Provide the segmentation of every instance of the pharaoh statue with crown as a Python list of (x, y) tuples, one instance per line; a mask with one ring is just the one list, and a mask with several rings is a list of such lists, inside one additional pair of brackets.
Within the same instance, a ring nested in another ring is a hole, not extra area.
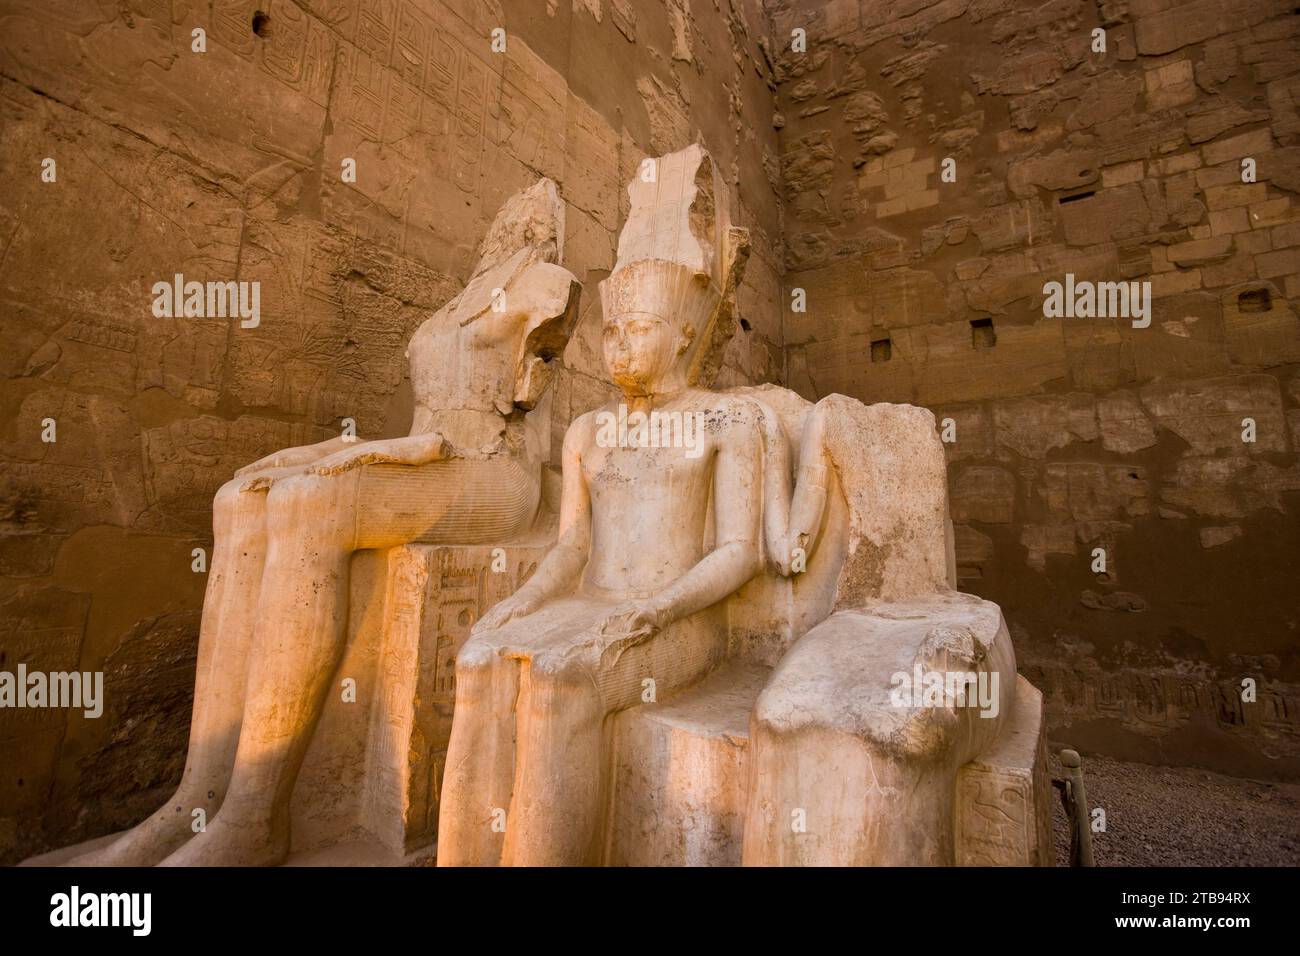
[[(549, 409), (537, 403), (575, 322), (578, 284), (560, 265), (564, 204), (548, 179), (510, 198), (492, 226), (466, 289), (423, 324), (409, 345), (416, 417), (409, 437), (291, 449), (250, 465), (222, 488), (214, 503), (215, 554), (204, 608), (189, 755), (178, 793), (145, 822), (75, 860), (83, 864), (267, 864), (286, 860), (291, 832), (344, 842), (360, 829), (401, 853), (425, 850), (436, 827), (438, 865), (827, 865), (1050, 865), (1053, 857), (1040, 692), (1016, 674), (1014, 649), (999, 607), (956, 590), (944, 453), (929, 410), (828, 395), (815, 404), (778, 385), (709, 389), (735, 328), (735, 293), (748, 255), (748, 233), (729, 224), (726, 187), (702, 146), (656, 158), (629, 187), (630, 207), (612, 274), (601, 284), (603, 354), (619, 397), (571, 422), (563, 443), (559, 515), (542, 491)], [(431, 699), (445, 637), (441, 607), (408, 568), (446, 560), (450, 581), (473, 580), (454, 619), (463, 626), (447, 698)], [(330, 709), (326, 691), (350, 652), (355, 673), (373, 673), (371, 705)], [(376, 599), (351, 558), (387, 549), (385, 596)], [(485, 550), (516, 548), (518, 574), (490, 576), (482, 564)], [(349, 605), (373, 622), (350, 631)], [(301, 772), (314, 781), (290, 808)], [(197, 833), (189, 823), (197, 810), (212, 818)]]
[[(641, 701), (649, 681), (662, 694), (698, 681), (724, 658), (727, 638), (720, 602), (754, 576), (760, 564), (762, 440), (758, 407), (747, 399), (708, 391), (699, 385), (729, 336), (729, 300), (747, 251), (747, 234), (727, 228), (712, 165), (699, 147), (657, 160), (654, 181), (634, 185), (631, 217), (621, 236), (615, 270), (602, 284), (604, 359), (625, 407), (588, 413), (574, 420), (565, 437), (558, 541), (525, 586), (485, 615), (457, 657), (455, 710), (440, 809), (439, 865), (501, 863), (520, 865), (585, 863), (598, 860), (606, 773), (605, 718)], [(651, 422), (697, 420), (703, 424), (693, 441), (644, 442), (636, 432), (611, 440), (598, 423), (602, 412)], [(495, 807), (504, 812), (506, 826), (487, 826)]]
[[(709, 390), (734, 327), (734, 296), (748, 252), (748, 232), (729, 226), (726, 189), (705, 150), (698, 145), (648, 161), (655, 175), (635, 178), (614, 272), (601, 284), (605, 362), (621, 394), (612, 405), (577, 417), (565, 436), (558, 540), (527, 583), (481, 618), (456, 658), (455, 706), (439, 810), (438, 865), (649, 864), (1040, 864), (1052, 861), (1039, 693), (1017, 675), (1009, 634), (997, 605), (956, 592), (944, 456), (930, 411), (905, 405), (871, 405), (833, 394), (814, 405), (780, 386)], [(698, 432), (660, 424), (698, 421)]]

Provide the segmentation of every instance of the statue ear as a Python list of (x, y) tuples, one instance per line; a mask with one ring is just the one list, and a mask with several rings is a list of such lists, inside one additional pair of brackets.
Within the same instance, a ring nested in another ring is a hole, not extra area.
[(555, 265), (543, 263), (532, 266), (522, 284), (533, 287), (532, 303), (521, 338), (520, 352), (516, 367), (513, 400), (515, 406), (526, 411), (532, 409), (541, 397), (559, 363), (577, 320), (582, 286), (567, 270)]
[(680, 356), (684, 354), (690, 349), (696, 334), (693, 326), (684, 323), (679, 333), (679, 342), (676, 354)]

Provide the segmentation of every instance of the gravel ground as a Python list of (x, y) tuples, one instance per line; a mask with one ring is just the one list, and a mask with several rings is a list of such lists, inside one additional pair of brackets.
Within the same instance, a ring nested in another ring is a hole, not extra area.
[[(1093, 834), (1094, 855), (1097, 866), (1300, 866), (1300, 784), (1274, 783), (1232, 777), (1192, 768), (1158, 767), (1083, 754), (1084, 783), (1090, 808), (1102, 807), (1106, 814), (1106, 832)], [(1069, 865), (1069, 828), (1064, 810), (1054, 790), (1054, 827), (1058, 865)], [(1049, 758), (1052, 776), (1061, 780), (1065, 775), (1055, 754)]]

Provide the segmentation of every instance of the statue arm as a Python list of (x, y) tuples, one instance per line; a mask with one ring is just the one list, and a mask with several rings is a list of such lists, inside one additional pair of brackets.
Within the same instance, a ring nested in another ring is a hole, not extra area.
[(355, 437), (340, 436), (311, 445), (294, 447), (279, 450), (235, 471), (235, 477), (249, 477), (257, 473), (283, 468), (307, 465), (341, 450), (355, 447), (364, 441)]
[(827, 410), (819, 401), (809, 413), (801, 436), (796, 480), (784, 536), (772, 549), (777, 563), (783, 574), (790, 575), (796, 554), (802, 552), (805, 562), (815, 548), (827, 499), (831, 462), (827, 451), (825, 434)]
[(417, 466), (443, 459), (447, 456), (446, 442), (436, 431), (422, 434), (370, 441), (347, 446), (342, 450), (313, 462), (309, 469), (313, 473), (324, 475), (334, 475), (368, 464), (399, 464)]
[(688, 616), (711, 605), (733, 593), (750, 580), (760, 569), (762, 442), (757, 416), (751, 414), (736, 428), (729, 431), (719, 449), (714, 471), (713, 490), (716, 543), (714, 549), (692, 568), (658, 594), (654, 600), (665, 604), (668, 621)]
[(493, 630), (500, 627), (512, 619), (530, 614), (550, 599), (571, 589), (585, 567), (590, 552), (591, 532), (591, 515), (590, 496), (582, 470), (582, 447), (589, 430), (590, 415), (584, 415), (574, 421), (566, 433), (563, 451), (562, 488), (558, 539), (528, 581), (511, 596), (493, 606), (473, 628), (474, 632)]
[(570, 590), (584, 569), (590, 553), (591, 541), (591, 506), (590, 495), (582, 469), (582, 451), (589, 428), (590, 417), (586, 414), (575, 421), (566, 432), (562, 458), (562, 489), (557, 543), (542, 561), (525, 587), (542, 601)]
[(613, 612), (601, 628), (606, 634), (623, 633), (633, 638), (648, 636), (677, 620), (717, 603), (747, 583), (760, 570), (762, 443), (757, 414), (749, 415), (725, 435), (718, 449), (713, 481), (715, 528), (715, 548), (694, 566), (645, 602), (634, 602)]

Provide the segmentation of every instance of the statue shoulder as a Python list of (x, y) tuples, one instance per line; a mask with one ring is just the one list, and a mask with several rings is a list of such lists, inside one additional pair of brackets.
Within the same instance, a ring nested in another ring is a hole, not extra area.
[(723, 428), (748, 431), (758, 428), (763, 421), (765, 412), (763, 406), (758, 402), (746, 396), (723, 393), (713, 393), (707, 406), (713, 410)]
[(570, 423), (565, 434), (564, 445), (566, 450), (580, 451), (591, 443), (602, 411), (608, 411), (603, 408), (597, 408), (579, 415)]

